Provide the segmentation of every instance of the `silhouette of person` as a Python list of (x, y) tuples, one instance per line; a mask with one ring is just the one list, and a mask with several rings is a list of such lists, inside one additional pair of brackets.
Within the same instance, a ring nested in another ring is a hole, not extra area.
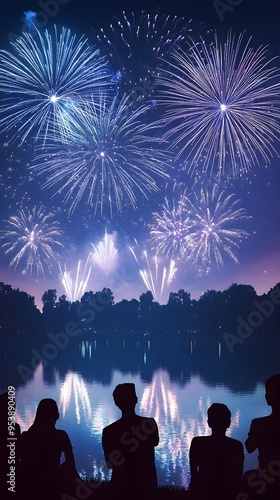
[(279, 500), (280, 496), (280, 480), (279, 476), (280, 472), (280, 374), (275, 374), (266, 381), (265, 386), (266, 391), (265, 396), (267, 403), (272, 409), (271, 414), (267, 416), (258, 418), (252, 420), (249, 432), (248, 437), (245, 443), (246, 450), (251, 453), (258, 449), (259, 470), (255, 471), (249, 471), (246, 473), (247, 483), (256, 496), (262, 495), (262, 498), (269, 498), (269, 500), (275, 499)]
[(243, 473), (244, 457), (243, 444), (239, 441), (226, 436), (226, 431), (229, 427), (231, 422), (231, 413), (226, 405), (218, 403), (213, 403), (208, 410), (208, 424), (213, 433), (209, 436), (194, 437), (191, 442), (190, 453), (191, 482), (190, 486), (191, 498), (202, 500), (228, 500), (236, 498), (236, 494), (240, 489), (241, 481)]
[[(65, 476), (71, 480), (76, 474), (74, 457), (70, 440), (66, 431), (56, 429), (55, 425), (59, 417), (58, 408), (56, 402), (52, 399), (42, 399), (39, 403), (33, 425), (27, 431), (22, 433), (20, 440), (21, 482), (23, 493), (23, 498), (34, 499), (58, 499), (65, 490)], [(62, 454), (64, 454), (65, 461), (61, 467), (60, 463)]]
[(156, 421), (152, 418), (140, 416), (135, 413), (135, 407), (138, 401), (133, 383), (124, 383), (116, 386), (113, 392), (113, 398), (116, 405), (121, 410), (122, 414), (121, 418), (103, 429), (102, 442), (105, 458), (108, 468), (112, 469), (111, 488), (116, 495), (121, 499), (132, 498), (146, 498), (155, 493), (157, 489), (157, 477), (156, 473), (154, 448), (158, 445), (159, 441), (158, 427)]
[[(9, 411), (9, 401), (8, 392), (0, 394), (0, 498), (4, 500), (11, 498), (16, 499), (18, 491), (17, 484), (18, 462), (18, 441), (21, 432), (19, 424), (15, 423), (13, 415), (10, 414), (15, 411), (15, 406), (11, 406), (12, 412)], [(13, 403), (15, 404), (14, 398)]]

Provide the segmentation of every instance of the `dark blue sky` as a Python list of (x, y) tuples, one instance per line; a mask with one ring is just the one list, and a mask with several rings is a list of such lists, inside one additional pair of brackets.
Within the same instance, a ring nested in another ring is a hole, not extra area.
[[(160, 11), (164, 14), (184, 16), (186, 20), (192, 19), (193, 30), (205, 36), (206, 30), (216, 30), (219, 37), (224, 37), (230, 27), (236, 34), (246, 29), (246, 34), (253, 37), (252, 44), (256, 47), (269, 44), (269, 57), (279, 54), (279, 1), (266, 1), (246, 0), (235, 2), (236, 6), (219, 14), (214, 2), (206, 0), (162, 2), (148, 1), (142, 3), (131, 1), (91, 1), (71, 0), (53, 4), (44, 1), (2, 0), (0, 23), (0, 49), (9, 50), (9, 38), (14, 35), (20, 35), (23, 24), (23, 11), (30, 10), (37, 12), (44, 28), (50, 28), (54, 23), (69, 28), (80, 37), (84, 32), (91, 43), (101, 27), (107, 30), (113, 16), (120, 16), (123, 10), (139, 12), (143, 8), (152, 13), (160, 6)], [(85, 257), (89, 241), (97, 243), (102, 238), (106, 226), (108, 232), (116, 232), (116, 242), (119, 252), (119, 264), (116, 278), (103, 283), (111, 285), (117, 299), (137, 297), (145, 288), (139, 276), (139, 270), (133, 261), (129, 262), (126, 247), (136, 238), (143, 246), (147, 237), (147, 226), (151, 219), (151, 212), (158, 209), (163, 200), (159, 197), (149, 200), (149, 204), (140, 201), (136, 212), (128, 208), (120, 215), (111, 220), (107, 217), (88, 217), (88, 213), (78, 211), (69, 221), (65, 215), (63, 203), (59, 200), (50, 201), (49, 193), (41, 188), (36, 177), (30, 184), (30, 173), (26, 170), (34, 155), (29, 143), (20, 148), (12, 146), (2, 148), (0, 172), (1, 220), (13, 215), (25, 192), (25, 203), (42, 201), (50, 210), (55, 210), (65, 234), (65, 245), (71, 255), (67, 257), (72, 264)], [(280, 183), (280, 160), (275, 156), (269, 167), (262, 163), (240, 181), (236, 181), (234, 189), (251, 218), (246, 228), (251, 236), (243, 243), (238, 254), (239, 266), (228, 260), (222, 270), (212, 269), (208, 275), (200, 276), (185, 265), (181, 265), (176, 279), (171, 286), (171, 290), (176, 291), (181, 287), (190, 292), (195, 299), (208, 289), (224, 289), (234, 282), (252, 284), (260, 294), (280, 281), (279, 187)], [(0, 279), (35, 295), (38, 305), (43, 291), (49, 288), (57, 288), (59, 296), (64, 292), (57, 269), (43, 279), (35, 275), (29, 276), (18, 270), (8, 269), (9, 259), (0, 248)], [(102, 277), (95, 275), (91, 280), (89, 288), (94, 290), (102, 285)], [(6, 141), (4, 133), (0, 134), (1, 145)], [(44, 5), (51, 7), (50, 11), (42, 9)]]

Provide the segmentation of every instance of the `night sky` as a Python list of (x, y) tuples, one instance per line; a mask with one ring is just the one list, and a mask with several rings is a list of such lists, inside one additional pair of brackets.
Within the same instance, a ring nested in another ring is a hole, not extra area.
[[(174, 181), (178, 182), (191, 192), (195, 179), (187, 173), (182, 160), (174, 160), (168, 181), (155, 176), (158, 192), (148, 194), (146, 198), (136, 192), (136, 208), (132, 206), (129, 199), (124, 199), (120, 213), (113, 209), (111, 214), (106, 204), (103, 213), (97, 212), (81, 198), (73, 212), (69, 214), (69, 204), (65, 202), (63, 194), (43, 186), (43, 175), (39, 176), (34, 168), (36, 164), (36, 147), (31, 133), (22, 143), (12, 139), (12, 133), (4, 131), (0, 124), (1, 159), (0, 180), (1, 235), (5, 234), (10, 217), (18, 216), (20, 209), (31, 210), (35, 206), (43, 205), (47, 214), (53, 214), (52, 221), (57, 221), (61, 232), (56, 250), (59, 257), (44, 266), (44, 276), (33, 269), (31, 273), (26, 269), (26, 257), (22, 257), (16, 269), (9, 265), (15, 252), (5, 253), (6, 248), (0, 246), (0, 280), (35, 296), (37, 305), (41, 308), (41, 296), (46, 289), (55, 288), (60, 296), (65, 292), (61, 279), (60, 269), (67, 269), (74, 280), (79, 259), (83, 268), (89, 253), (104, 238), (105, 230), (114, 243), (118, 255), (111, 268), (103, 270), (91, 261), (92, 268), (86, 289), (96, 291), (108, 285), (113, 291), (116, 301), (138, 297), (147, 290), (138, 271), (147, 268), (142, 252), (147, 251), (154, 279), (155, 273), (152, 257), (155, 253), (150, 242), (150, 226), (153, 222), (153, 212), (160, 213), (166, 197), (171, 205), (174, 194)], [(243, 207), (250, 218), (234, 225), (246, 231), (249, 235), (240, 242), (240, 248), (234, 250), (238, 264), (224, 253), (224, 266), (219, 268), (213, 257), (210, 265), (205, 267), (191, 259), (187, 260), (173, 254), (177, 271), (169, 287), (165, 287), (163, 294), (156, 297), (159, 302), (165, 302), (170, 291), (177, 291), (182, 288), (191, 293), (191, 298), (198, 298), (208, 289), (224, 290), (234, 283), (251, 284), (259, 294), (267, 291), (280, 281), (279, 187), (280, 183), (279, 142), (272, 141), (275, 151), (269, 163), (259, 157), (259, 165), (252, 165), (251, 171), (227, 181), (226, 190), (240, 200), (239, 207)], [(268, 46), (267, 56), (268, 60), (279, 55), (279, 1), (253, 1), (228, 2), (239, 4), (218, 15), (214, 2), (206, 0), (162, 2), (148, 1), (144, 2), (124, 1), (98, 1), (64, 0), (63, 6), (57, 1), (51, 15), (47, 15), (42, 31), (46, 29), (51, 30), (55, 23), (59, 29), (63, 26), (79, 37), (85, 34), (90, 45), (94, 45), (101, 28), (110, 36), (109, 26), (115, 16), (123, 20), (122, 11), (126, 11), (128, 18), (134, 11), (136, 19), (144, 8), (152, 17), (160, 6), (160, 15), (183, 16), (195, 40), (204, 39), (206, 44), (211, 43), (215, 30), (219, 39), (224, 41), (229, 28), (238, 35), (246, 29), (245, 38), (252, 36), (251, 47)], [(0, 50), (11, 51), (9, 39), (21, 35), (23, 23), (23, 12), (29, 10), (39, 13), (47, 2), (18, 0), (1, 1)], [(160, 119), (162, 114), (156, 89), (150, 100), (150, 112), (145, 115), (149, 124), (153, 118)], [(206, 182), (198, 164), (196, 171), (197, 182)], [(159, 266), (167, 265), (171, 257), (160, 255)], [(111, 68), (111, 82), (113, 87), (116, 68)], [(133, 247), (138, 260), (137, 264), (128, 246)], [(280, 60), (276, 59), (272, 65), (280, 67)], [(1, 100), (8, 96), (1, 92)], [(0, 245), (8, 241), (2, 238)], [(5, 113), (2, 108), (0, 120)]]

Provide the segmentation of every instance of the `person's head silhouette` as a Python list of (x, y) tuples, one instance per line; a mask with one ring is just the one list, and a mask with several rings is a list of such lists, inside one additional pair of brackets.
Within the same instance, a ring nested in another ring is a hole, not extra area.
[(56, 401), (52, 399), (48, 398), (41, 400), (38, 405), (34, 422), (33, 426), (37, 427), (38, 426), (54, 426), (56, 422), (59, 418), (59, 413)]
[(267, 380), (265, 384), (266, 392), (265, 396), (266, 398), (267, 404), (272, 407), (272, 410), (277, 411), (275, 410), (280, 411), (280, 374), (275, 374)]
[(225, 404), (217, 403), (213, 403), (208, 410), (208, 424), (211, 429), (213, 434), (217, 434), (224, 435), (231, 422), (231, 412)]
[(137, 403), (138, 399), (136, 395), (135, 386), (133, 383), (124, 383), (116, 386), (113, 392), (113, 398), (115, 403), (123, 413), (129, 413), (134, 412), (135, 406)]

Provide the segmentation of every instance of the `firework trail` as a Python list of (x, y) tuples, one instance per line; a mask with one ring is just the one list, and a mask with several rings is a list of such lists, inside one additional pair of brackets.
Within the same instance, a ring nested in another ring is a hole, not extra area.
[(80, 259), (78, 262), (74, 281), (71, 276), (71, 272), (67, 270), (66, 264), (64, 266), (64, 270), (62, 270), (61, 265), (59, 265), (60, 269), (61, 281), (64, 287), (65, 292), (67, 297), (70, 302), (74, 302), (78, 301), (82, 297), (86, 290), (90, 276), (91, 272), (91, 267), (88, 263), (88, 258), (81, 272), (81, 266), (82, 264)]
[(105, 231), (104, 239), (98, 243), (97, 247), (92, 242), (91, 244), (93, 248), (93, 252), (90, 253), (90, 256), (94, 262), (99, 268), (102, 271), (107, 275), (116, 269), (118, 261), (118, 252), (115, 246), (116, 233), (109, 234)]
[[(150, 259), (146, 250), (145, 249), (139, 260), (133, 248), (129, 246), (129, 249), (138, 265), (140, 269), (139, 273), (148, 291), (151, 291), (153, 296), (156, 301), (162, 296), (164, 292), (170, 285), (174, 278), (177, 271), (174, 260), (170, 260), (168, 266), (162, 265), (162, 260), (156, 255)], [(140, 260), (144, 261), (145, 268), (141, 269), (141, 264)]]
[(162, 139), (156, 136), (157, 126), (142, 124), (148, 107), (142, 106), (133, 111), (129, 106), (129, 97), (124, 95), (118, 103), (117, 96), (108, 102), (103, 93), (98, 102), (86, 102), (84, 110), (68, 138), (66, 144), (56, 141), (50, 145), (46, 155), (45, 148), (39, 149), (34, 168), (36, 173), (47, 175), (47, 181), (42, 185), (47, 188), (56, 188), (55, 195), (65, 192), (64, 201), (70, 203), (69, 214), (73, 213), (78, 203), (83, 199), (85, 203), (93, 207), (95, 213), (109, 211), (112, 218), (114, 211), (121, 212), (123, 207), (128, 201), (135, 209), (137, 205), (137, 193), (147, 198), (149, 193), (160, 189), (156, 182), (158, 178), (168, 178), (167, 170), (169, 158), (162, 146)]
[(79, 101), (81, 97), (88, 98), (104, 85), (107, 74), (105, 59), (100, 56), (99, 51), (89, 46), (84, 36), (78, 39), (69, 30), (64, 28), (60, 31), (55, 26), (53, 34), (46, 29), (42, 35), (34, 26), (36, 37), (29, 33), (25, 33), (14, 42), (11, 42), (13, 52), (0, 50), (0, 92), (5, 93), (0, 109), (0, 125), (3, 131), (11, 131), (14, 137), (20, 138), (21, 145), (28, 136), (43, 137), (45, 141), (51, 128), (57, 134), (67, 135), (69, 125), (79, 111)]
[(267, 163), (276, 152), (273, 143), (279, 139), (279, 125), (280, 111), (279, 107), (280, 75), (279, 69), (270, 65), (274, 61), (266, 58), (267, 48), (262, 46), (255, 50), (250, 46), (251, 40), (245, 41), (243, 33), (237, 37), (230, 32), (225, 43), (219, 43), (216, 35), (213, 44), (189, 42), (188, 50), (175, 49), (165, 62), (167, 66), (161, 73), (157, 81), (162, 87), (160, 102), (167, 106), (163, 119), (166, 126), (165, 139), (172, 139), (172, 148), (176, 150), (177, 156), (191, 161), (190, 171), (193, 173), (201, 162), (203, 171), (212, 173), (215, 169), (218, 175), (222, 175), (226, 161), (230, 159), (232, 167), (232, 175), (236, 177), (248, 171), (261, 160)]
[(50, 270), (50, 261), (57, 261), (58, 255), (54, 247), (63, 248), (63, 244), (60, 241), (62, 234), (58, 221), (53, 220), (55, 214), (51, 213), (46, 213), (45, 207), (41, 206), (38, 207), (34, 206), (31, 210), (25, 209), (20, 209), (17, 216), (13, 216), (8, 220), (5, 221), (7, 228), (1, 231), (0, 239), (7, 240), (1, 245), (5, 250), (5, 254), (15, 254), (10, 262), (10, 267), (16, 268), (23, 261), (25, 265), (25, 271), (31, 273), (35, 270), (37, 274), (44, 274), (44, 266)]

